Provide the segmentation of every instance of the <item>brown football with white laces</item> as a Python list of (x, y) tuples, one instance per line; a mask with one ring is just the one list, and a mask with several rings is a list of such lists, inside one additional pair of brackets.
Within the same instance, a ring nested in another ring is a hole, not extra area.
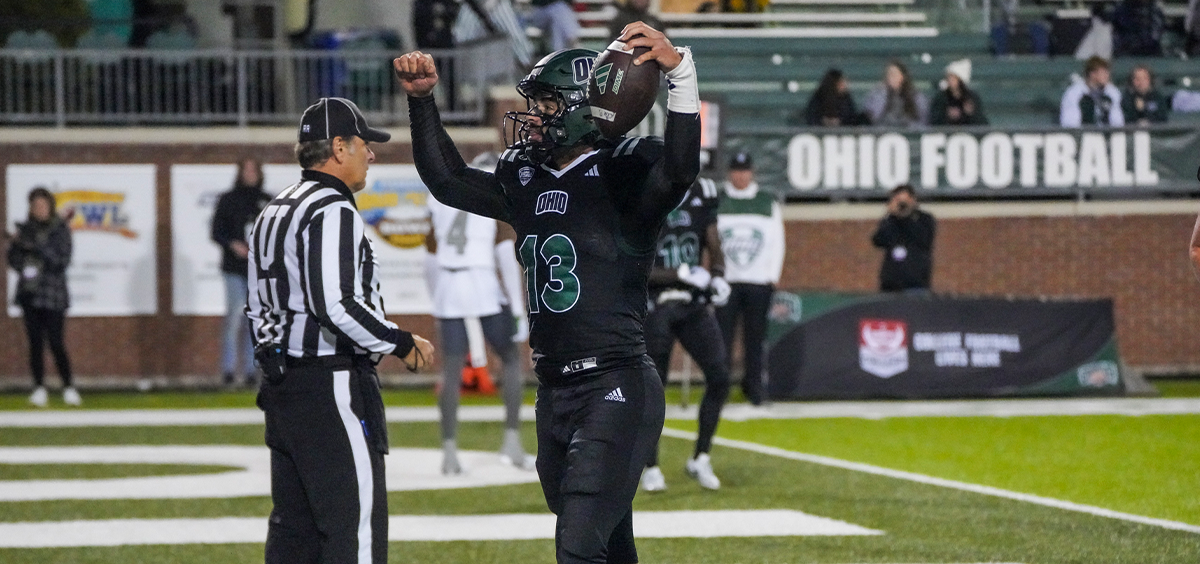
[(662, 74), (659, 65), (652, 61), (637, 65), (632, 64), (634, 60), (650, 50), (644, 47), (630, 48), (623, 41), (615, 40), (595, 60), (588, 88), (588, 98), (593, 118), (604, 138), (616, 138), (622, 136), (640, 123), (649, 112), (657, 99)]

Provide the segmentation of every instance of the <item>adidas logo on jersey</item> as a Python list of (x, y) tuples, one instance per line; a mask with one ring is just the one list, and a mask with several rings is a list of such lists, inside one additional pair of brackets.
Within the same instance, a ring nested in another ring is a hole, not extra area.
[(621, 391), (620, 387), (618, 387), (605, 396), (604, 400), (620, 402), (624, 403), (626, 400)]
[(537, 199), (536, 206), (535, 215), (539, 215), (551, 212), (561, 214), (565, 214), (568, 202), (568, 193), (556, 190), (552, 190), (540, 194)]
[(594, 165), (583, 175), (586, 177), (598, 177), (599, 175), (598, 169), (598, 165)]

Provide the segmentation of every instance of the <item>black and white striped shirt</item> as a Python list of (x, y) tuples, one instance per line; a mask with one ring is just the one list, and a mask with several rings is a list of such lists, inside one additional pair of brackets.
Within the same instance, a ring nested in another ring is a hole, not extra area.
[(351, 191), (339, 178), (318, 171), (303, 170), (302, 181), (286, 189), (268, 204), (256, 219), (249, 242), (249, 296), (246, 311), (251, 321), (256, 345), (282, 344), (290, 357), (311, 357), (373, 353), (406, 356), (413, 346), (413, 337), (386, 319), (377, 274), (378, 266)]

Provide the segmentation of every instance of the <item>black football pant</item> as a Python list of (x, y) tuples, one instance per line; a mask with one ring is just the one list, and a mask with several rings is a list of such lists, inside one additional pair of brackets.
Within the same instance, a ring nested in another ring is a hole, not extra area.
[(648, 358), (643, 357), (630, 366), (611, 370), (564, 387), (539, 386), (536, 405), (538, 446), (536, 463), (540, 481), (550, 510), (557, 515), (555, 543), (557, 563), (631, 564), (638, 561), (633, 535), (632, 502), (640, 479), (641, 471), (656, 445), (664, 420), (665, 401), (659, 376)]
[(763, 379), (763, 361), (768, 312), (773, 292), (773, 286), (769, 285), (735, 283), (730, 285), (732, 290), (728, 303), (716, 310), (716, 316), (722, 331), (728, 357), (732, 359), (732, 349), (735, 329), (740, 318), (743, 330), (744, 372), (741, 386), (746, 397), (751, 403), (758, 405), (764, 400)]
[(44, 385), (45, 368), (44, 363), (44, 345), (49, 344), (56, 367), (65, 387), (73, 386), (73, 381), (69, 359), (65, 350), (64, 336), (65, 311), (31, 307), (27, 307), (22, 310), (30, 351), (30, 365), (35, 387), (40, 387)]
[(282, 378), (264, 379), (258, 401), (266, 416), (266, 443), (271, 451), (272, 496), (274, 506), (270, 516), (265, 561), (269, 564), (384, 564), (387, 560), (388, 523), (384, 460), (387, 444), (383, 407), (373, 365), (364, 359), (320, 364), (289, 365)]
[[(728, 396), (730, 385), (729, 369), (722, 333), (714, 315), (705, 304), (679, 301), (673, 301), (655, 305), (647, 317), (645, 325), (645, 336), (648, 354), (654, 361), (664, 386), (667, 382), (670, 369), (670, 361), (676, 337), (701, 370), (705, 380), (705, 391), (699, 407), (698, 435), (693, 456), (710, 451), (712, 440), (719, 422), (720, 414)], [(658, 466), (658, 453), (656, 448), (647, 466)]]

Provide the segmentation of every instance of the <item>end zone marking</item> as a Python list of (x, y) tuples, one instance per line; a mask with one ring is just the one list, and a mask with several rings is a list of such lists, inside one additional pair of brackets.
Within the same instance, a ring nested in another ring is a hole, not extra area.
[[(1098, 507), (987, 486), (940, 478), (932, 476), (828, 457), (797, 452), (751, 442), (714, 437), (714, 444), (761, 454), (892, 478), (1023, 502), (1174, 530), (1200, 534), (1200, 526), (1186, 523), (1131, 514)], [(664, 427), (662, 435), (693, 441), (697, 438), (696, 433)]]

